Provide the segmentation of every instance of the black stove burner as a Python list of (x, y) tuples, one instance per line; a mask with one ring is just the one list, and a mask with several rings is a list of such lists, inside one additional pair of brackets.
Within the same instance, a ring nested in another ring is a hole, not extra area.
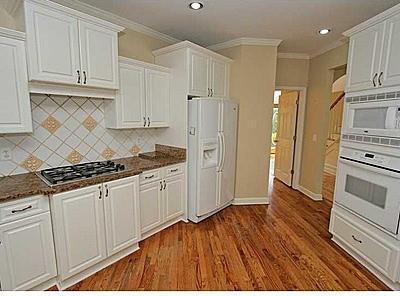
[(122, 164), (115, 163), (111, 161), (103, 161), (101, 162), (96, 162), (80, 164), (72, 166), (68, 166), (56, 168), (47, 169), (40, 171), (40, 175), (45, 181), (51, 185), (56, 185), (81, 179), (84, 179), (96, 176), (118, 172), (124, 170), (125, 166)]

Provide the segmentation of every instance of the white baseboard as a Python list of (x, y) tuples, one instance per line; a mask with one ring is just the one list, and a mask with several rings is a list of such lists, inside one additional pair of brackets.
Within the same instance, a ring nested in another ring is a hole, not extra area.
[(335, 175), (336, 175), (336, 173), (337, 167), (329, 164), (325, 164), (324, 167), (324, 171), (330, 174)]
[(302, 186), (298, 186), (298, 190), (310, 198), (315, 201), (319, 201), (323, 200), (322, 195), (323, 194), (318, 194), (313, 192)]
[(270, 202), (268, 197), (252, 197), (248, 198), (234, 198), (233, 202), (231, 203), (234, 205), (268, 205)]

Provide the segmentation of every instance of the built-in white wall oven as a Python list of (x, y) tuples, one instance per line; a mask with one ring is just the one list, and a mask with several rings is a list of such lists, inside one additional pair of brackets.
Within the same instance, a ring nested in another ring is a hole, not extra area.
[(394, 234), (398, 233), (400, 206), (400, 157), (382, 153), (377, 153), (351, 147), (342, 146), (340, 150), (340, 155), (338, 163), (338, 172), (336, 181), (335, 198), (336, 203), (341, 205), (369, 220)]
[(350, 102), (346, 102), (343, 123), (343, 133), (346, 134), (366, 135), (388, 137), (400, 137), (400, 98), (388, 100), (380, 100), (368, 101), (368, 96), (362, 101)]

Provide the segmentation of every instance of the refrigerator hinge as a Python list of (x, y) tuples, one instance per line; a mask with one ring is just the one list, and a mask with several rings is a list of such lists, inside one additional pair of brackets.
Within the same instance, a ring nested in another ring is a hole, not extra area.
[(195, 136), (194, 135), (196, 134), (196, 130), (195, 127), (190, 127), (189, 130), (189, 135)]

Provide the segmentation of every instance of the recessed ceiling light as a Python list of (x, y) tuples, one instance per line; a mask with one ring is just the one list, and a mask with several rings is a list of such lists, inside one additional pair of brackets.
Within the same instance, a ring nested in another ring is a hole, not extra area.
[(193, 2), (189, 4), (189, 8), (193, 9), (194, 10), (199, 10), (203, 8), (203, 4), (200, 2)]
[(319, 31), (320, 36), (321, 35), (325, 35), (331, 32), (331, 29), (322, 29), (320, 30)]

